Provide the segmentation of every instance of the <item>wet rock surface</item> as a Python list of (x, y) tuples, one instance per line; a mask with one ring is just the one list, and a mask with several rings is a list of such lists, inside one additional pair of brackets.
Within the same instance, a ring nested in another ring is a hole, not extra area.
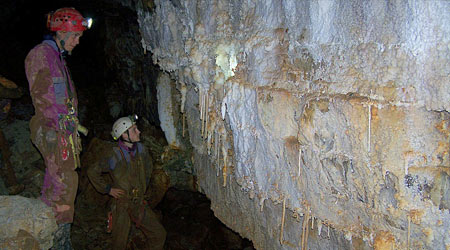
[(0, 196), (0, 249), (47, 249), (52, 246), (53, 238), (53, 234), (57, 228), (56, 220), (55, 220), (52, 209), (39, 200), (31, 198), (27, 198), (20, 196)]
[(6, 168), (9, 159), (12, 171), (10, 175), (14, 175), (20, 187), (13, 186), (8, 188), (8, 181), (10, 184), (12, 180), (8, 180), (8, 175), (0, 179), (0, 187), (5, 186), (5, 191), (0, 191), (5, 194), (18, 194), (25, 197), (32, 198), (36, 198), (40, 196), (40, 191), (43, 181), (45, 168), (44, 163), (39, 152), (30, 141), (29, 121), (10, 118), (5, 120), (0, 121), (0, 128), (4, 135), (6, 146), (11, 155), (2, 159), (1, 166)]

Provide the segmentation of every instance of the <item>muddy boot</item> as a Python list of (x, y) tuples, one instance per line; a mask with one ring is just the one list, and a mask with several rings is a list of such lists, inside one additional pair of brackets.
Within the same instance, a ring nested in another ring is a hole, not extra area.
[(53, 245), (51, 249), (52, 250), (73, 250), (73, 248), (71, 242), (70, 234), (71, 230), (71, 224), (67, 223), (63, 224), (58, 225), (58, 229), (57, 230), (54, 234)]

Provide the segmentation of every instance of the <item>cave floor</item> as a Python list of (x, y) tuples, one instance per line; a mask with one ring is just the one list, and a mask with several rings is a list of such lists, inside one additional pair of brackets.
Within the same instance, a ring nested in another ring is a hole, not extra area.
[[(160, 217), (163, 224), (167, 232), (165, 250), (180, 250), (189, 249), (193, 250), (222, 249), (232, 249), (236, 250), (241, 249), (250, 250), (254, 249), (250, 241), (241, 237), (236, 233), (229, 229), (214, 216), (213, 212), (210, 208), (210, 202), (203, 194), (194, 192), (178, 190), (171, 187), (167, 192), (164, 198), (154, 210)], [(77, 199), (76, 213), (72, 230), (72, 243), (75, 250), (88, 249), (111, 249), (111, 234), (106, 232), (106, 213), (107, 209), (99, 206), (90, 206), (89, 199), (83, 200), (82, 193)], [(143, 235), (137, 229), (132, 229), (129, 238), (129, 243), (127, 249), (144, 249), (143, 245), (144, 241)]]

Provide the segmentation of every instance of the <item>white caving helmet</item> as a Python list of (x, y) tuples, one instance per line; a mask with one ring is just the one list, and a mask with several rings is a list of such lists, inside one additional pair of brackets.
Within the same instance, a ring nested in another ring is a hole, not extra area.
[(116, 121), (113, 125), (112, 129), (111, 134), (114, 140), (116, 140), (125, 132), (137, 122), (138, 116), (134, 114), (126, 117), (122, 117), (117, 120)]

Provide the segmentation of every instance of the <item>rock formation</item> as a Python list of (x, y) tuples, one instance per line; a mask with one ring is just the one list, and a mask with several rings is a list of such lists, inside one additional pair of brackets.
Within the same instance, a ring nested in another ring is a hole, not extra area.
[[(173, 80), (170, 84), (180, 92), (174, 93), (179, 105), (160, 113), (160, 120), (175, 122), (165, 129), (176, 144), (185, 133), (193, 147), (193, 159), (199, 187), (211, 200), (215, 215), (231, 228), (252, 241), (257, 249), (312, 249), (372, 248), (414, 249), (427, 248), (444, 249), (450, 247), (449, 225), (449, 146), (450, 100), (449, 75), (450, 3), (446, 1), (363, 1), (359, 0), (307, 1), (162, 1), (135, 1), (138, 18), (144, 51), (152, 51), (153, 59)], [(172, 138), (176, 129), (178, 141)]]
[(19, 196), (0, 196), (0, 249), (48, 249), (52, 246), (53, 240), (53, 234), (57, 228), (56, 220), (55, 220), (52, 209), (46, 205), (41, 201), (37, 199), (27, 198)]

